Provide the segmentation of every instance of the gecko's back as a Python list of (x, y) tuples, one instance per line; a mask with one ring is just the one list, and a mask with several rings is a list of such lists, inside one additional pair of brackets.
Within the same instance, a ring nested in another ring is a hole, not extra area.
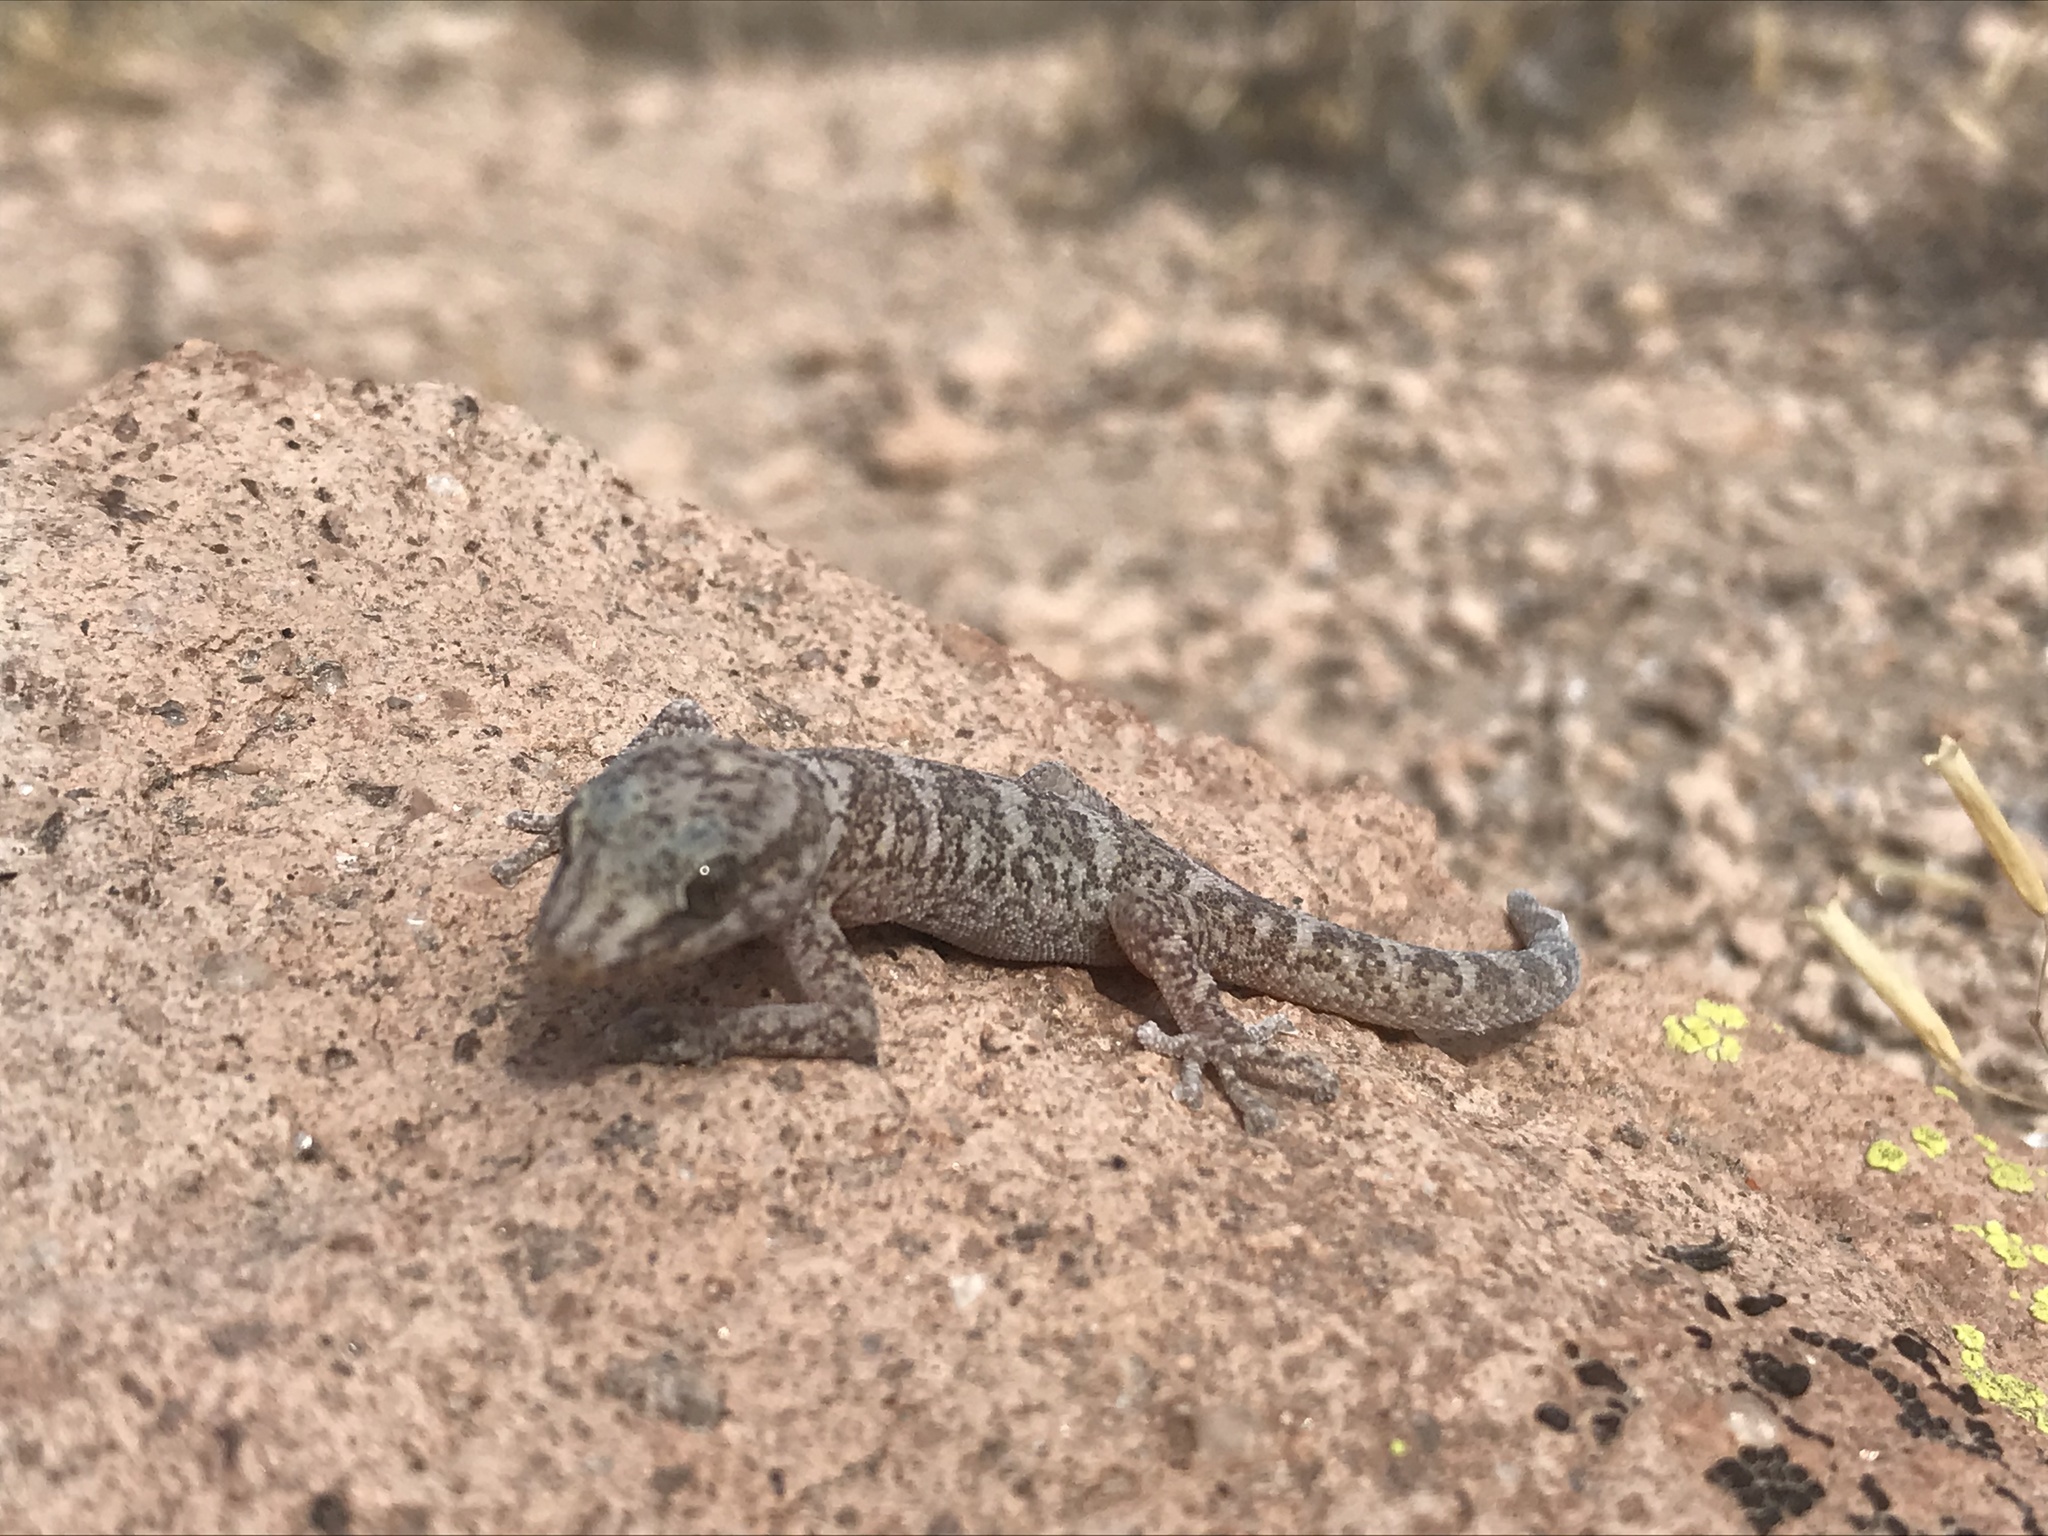
[(1004, 776), (922, 759), (858, 749), (816, 749), (791, 753), (831, 781), (842, 812), (837, 843), (823, 881), (835, 916), (843, 925), (896, 922), (991, 958), (1020, 962), (1112, 965), (1125, 963), (1108, 923), (1109, 905), (1119, 890), (1140, 879), (1158, 880), (1191, 862), (1126, 815)]
[(792, 753), (832, 779), (844, 808), (840, 837), (824, 880), (841, 923), (898, 922), (991, 958), (1029, 962), (1111, 965), (1130, 961), (1111, 920), (1118, 897), (1138, 891), (1169, 905), (1202, 966), (1222, 983), (1357, 1020), (1409, 1029), (1435, 1040), (1482, 1037), (1535, 1019), (1557, 1007), (1576, 987), (1580, 960), (1563, 918), (1520, 892), (1509, 903), (1509, 917), (1526, 948), (1503, 951), (1446, 951), (1380, 938), (1265, 899), (1178, 850), (1053, 763), (1017, 780), (925, 760), (846, 748)]

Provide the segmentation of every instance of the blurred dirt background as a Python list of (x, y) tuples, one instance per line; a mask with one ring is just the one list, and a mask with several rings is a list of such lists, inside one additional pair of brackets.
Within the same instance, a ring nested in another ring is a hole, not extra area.
[(522, 6), (14, 4), (0, 15), (0, 427), (20, 427), (191, 335), (352, 377), (453, 380), (599, 445), (644, 492), (715, 505), (1141, 707), (1169, 729), (1248, 740), (1313, 784), (1373, 775), (1435, 811), (1450, 868), (1486, 894), (1527, 883), (1574, 913), (1598, 965), (1688, 956), (1721, 987), (1837, 1049), (1916, 1055), (1796, 918), (1832, 894), (1916, 969), (1985, 1072), (2039, 1095), (2048, 1067), (2026, 1029), (2034, 933), (1919, 755), (1958, 734), (2022, 829), (2048, 833), (2048, 12), (2023, 6), (1669, 3), (1067, 5), (747, 2)]

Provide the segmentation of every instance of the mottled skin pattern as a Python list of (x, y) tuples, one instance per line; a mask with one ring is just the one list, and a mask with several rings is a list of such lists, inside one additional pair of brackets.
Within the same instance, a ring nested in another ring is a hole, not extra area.
[(1508, 920), (1525, 948), (1494, 952), (1448, 951), (1400, 943), (1333, 924), (1255, 895), (1168, 844), (1054, 761), (1014, 778), (881, 752), (831, 747), (780, 752), (720, 736), (694, 702), (675, 700), (555, 818), (521, 813), (507, 819), (541, 840), (497, 869), (506, 884), (551, 851), (563, 855), (538, 916), (533, 942), (541, 958), (570, 973), (592, 976), (650, 959), (689, 964), (758, 936), (780, 946), (802, 1000), (627, 1022), (625, 1050), (644, 1059), (707, 1064), (728, 1055), (839, 1057), (874, 1063), (879, 1035), (874, 997), (842, 931), (860, 924), (895, 922), (993, 959), (1137, 968), (1157, 986), (1180, 1032), (1141, 1024), (1138, 1043), (1182, 1063), (1176, 1098), (1198, 1105), (1206, 1069), (1254, 1132), (1272, 1129), (1277, 1117), (1246, 1079), (1322, 1102), (1335, 1096), (1336, 1077), (1317, 1057), (1276, 1047), (1282, 1016), (1244, 1025), (1223, 1006), (1218, 983), (1361, 1021), (1406, 1029), (1435, 1044), (1484, 1041), (1554, 1010), (1577, 986), (1580, 959), (1564, 917), (1521, 891), (1508, 897)]

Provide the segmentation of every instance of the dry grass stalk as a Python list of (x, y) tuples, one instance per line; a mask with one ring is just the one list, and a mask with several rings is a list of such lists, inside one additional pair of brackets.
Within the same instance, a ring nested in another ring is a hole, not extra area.
[(1943, 776), (2009, 882), (2031, 910), (2044, 921), (2041, 961), (2037, 968), (2036, 991), (2029, 1021), (2038, 1041), (2048, 1051), (2048, 1031), (2044, 1031), (2043, 1012), (2044, 987), (2048, 987), (2048, 891), (2038, 865), (1989, 794), (1957, 741), (1944, 735), (1937, 753), (1922, 759)]
[(1938, 752), (1922, 759), (1944, 778), (1999, 866), (2022, 899), (2037, 916), (2048, 917), (2048, 888), (2028, 851), (1988, 793), (1959, 744), (1952, 737), (1943, 736)]
[(1959, 1048), (1950, 1029), (1919, 988), (1862, 931), (1844, 911), (1838, 898), (1823, 908), (1806, 908), (1805, 918), (1864, 979), (1944, 1070), (1960, 1081), (1976, 1086), (1962, 1066)]

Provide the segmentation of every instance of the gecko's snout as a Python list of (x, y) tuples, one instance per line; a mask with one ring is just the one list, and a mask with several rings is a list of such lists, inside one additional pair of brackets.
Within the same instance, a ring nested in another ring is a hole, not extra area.
[(531, 935), (531, 948), (535, 958), (550, 970), (571, 978), (585, 978), (607, 969), (617, 958), (604, 954), (599, 934), (577, 933), (572, 913), (562, 912), (551, 914), (545, 902)]
[(572, 859), (559, 866), (543, 898), (531, 934), (531, 948), (535, 958), (550, 970), (572, 979), (593, 977), (630, 959), (631, 939), (645, 924), (635, 921), (620, 898), (597, 899), (588, 870)]

